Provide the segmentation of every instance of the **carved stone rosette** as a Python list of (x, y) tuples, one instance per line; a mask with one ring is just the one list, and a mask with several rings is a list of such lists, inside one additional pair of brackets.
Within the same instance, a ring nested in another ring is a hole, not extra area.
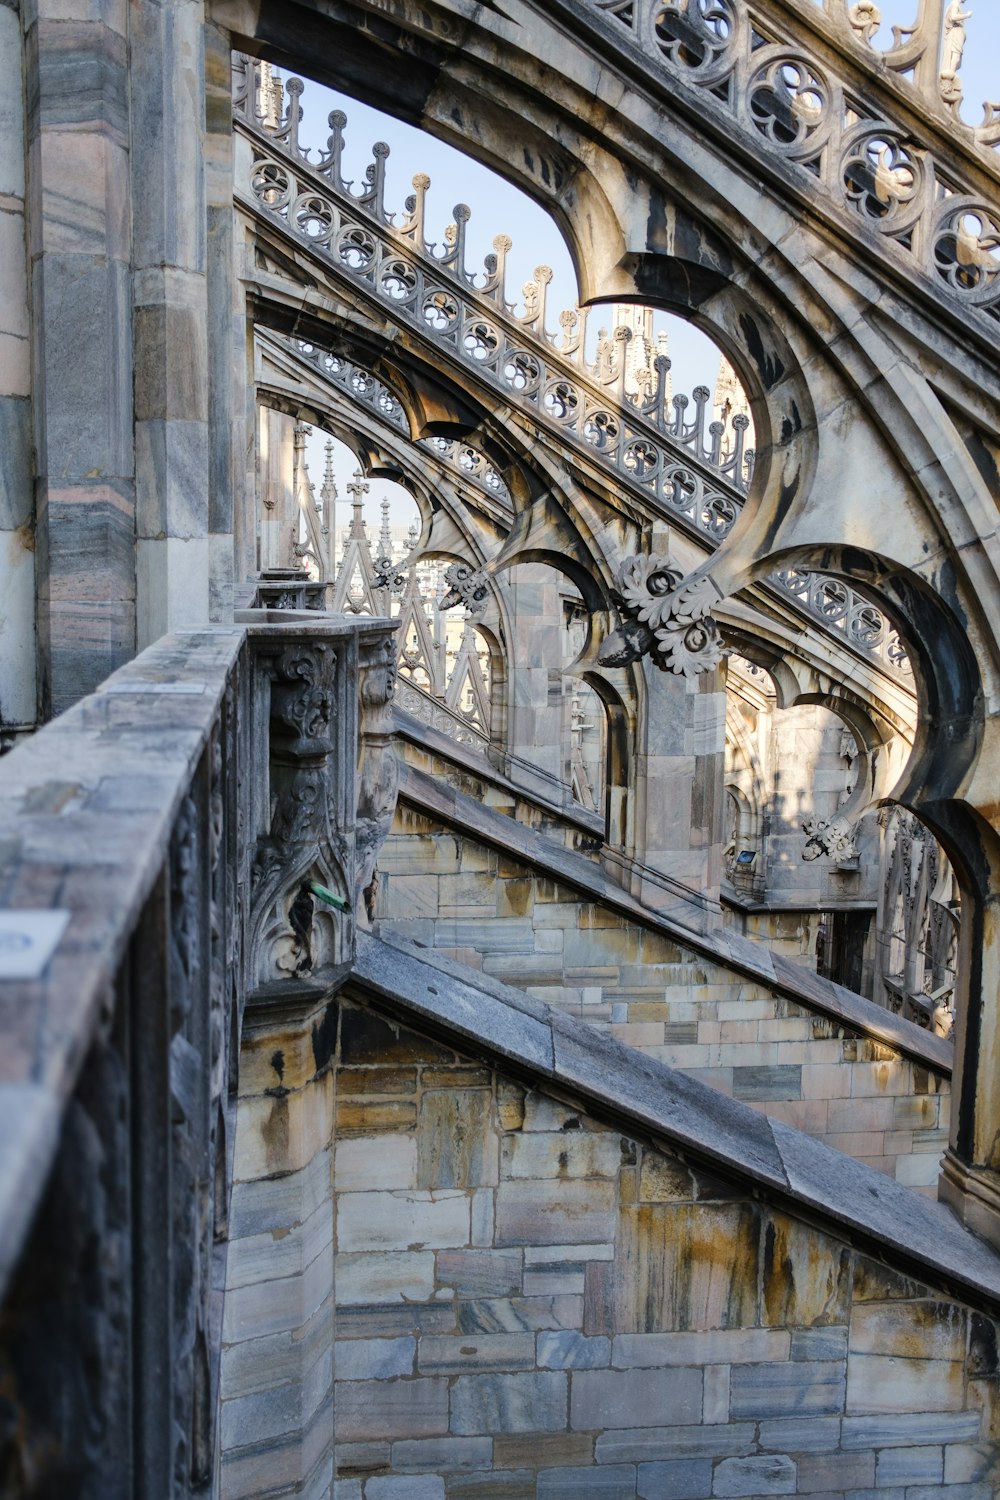
[(721, 595), (709, 574), (685, 576), (663, 553), (628, 557), (620, 567), (619, 580), (622, 609), (628, 618), (605, 642), (598, 659), (606, 666), (624, 665), (648, 653), (662, 670), (690, 678), (717, 667), (724, 654), (717, 624), (709, 612)]
[(474, 568), (471, 564), (462, 562), (451, 565), (445, 572), (444, 576), (449, 590), (441, 599), (439, 608), (444, 611), (463, 603), (471, 616), (483, 614), (491, 598), (486, 570)]

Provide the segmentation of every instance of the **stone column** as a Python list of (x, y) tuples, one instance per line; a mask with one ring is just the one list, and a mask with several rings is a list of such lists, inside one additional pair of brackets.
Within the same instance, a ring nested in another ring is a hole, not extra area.
[(245, 300), (237, 272), (233, 206), (233, 154), (231, 52), (228, 37), (207, 21), (204, 28), (206, 96), (205, 151), (207, 238), (207, 323), (209, 468), (208, 479), (209, 577), (209, 617), (220, 622), (231, 617), (235, 574), (234, 533), (253, 495), (247, 495), (245, 453), (247, 442), (245, 419), (247, 372)]
[(294, 441), (294, 424), (292, 419), (270, 408), (261, 406), (257, 415), (258, 492), (255, 498), (258, 506), (259, 542), (256, 570), (288, 568), (292, 563), (290, 539), (298, 518), (293, 483)]
[(968, 1227), (1000, 1248), (1000, 1013), (997, 1002), (1000, 991), (1000, 885), (994, 860), (992, 893), (986, 897), (971, 895), (962, 881), (962, 916), (958, 966), (959, 992), (956, 997), (955, 1071), (953, 1076), (951, 1134), (939, 1181), (939, 1197), (951, 1207)]
[(36, 718), (34, 635), (35, 587), (32, 463), (30, 354), (26, 249), (24, 152), (25, 148), (24, 85), (20, 7), (16, 0), (0, 0), (0, 600), (0, 738), (17, 728), (31, 728)]
[(508, 655), (508, 774), (516, 783), (556, 804), (569, 793), (564, 783), (569, 759), (569, 727), (564, 708), (563, 647), (560, 616), (560, 576), (554, 569), (534, 564), (520, 564), (509, 572), (509, 593), (514, 639)]
[(332, 1483), (333, 1411), (333, 1203), (331, 1187), (334, 1086), (332, 1063), (337, 1031), (337, 1004), (318, 991), (290, 984), (286, 995), (248, 1006), (244, 1023), (223, 1336), (220, 1500), (293, 1494), (329, 1497)]
[(36, 458), (37, 611), (42, 713), (54, 714), (88, 692), (133, 653), (135, 645), (135, 506), (132, 425), (133, 407), (128, 46), (128, 10), (121, 0), (41, 0), (26, 16), (28, 209), (32, 303), (33, 433)]
[(646, 657), (643, 662), (647, 693), (636, 763), (636, 862), (630, 887), (649, 906), (667, 912), (676, 909), (677, 919), (700, 927), (716, 925), (722, 866), (726, 697), (723, 667), (690, 679), (663, 672)]
[[(132, 140), (131, 168), (134, 274), (136, 501), (138, 637), (140, 648), (175, 626), (201, 623), (209, 618), (209, 506), (210, 502), (206, 175), (204, 8), (200, 0), (140, 0), (130, 6), (130, 101)], [(225, 317), (227, 303), (214, 315)]]

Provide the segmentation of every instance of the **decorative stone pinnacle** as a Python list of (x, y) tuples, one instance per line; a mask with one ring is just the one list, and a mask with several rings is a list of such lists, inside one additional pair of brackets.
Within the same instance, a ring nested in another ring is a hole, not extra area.
[(352, 519), (349, 537), (361, 540), (365, 539), (366, 534), (362, 510), (365, 496), (369, 491), (370, 485), (363, 480), (360, 468), (354, 471), (353, 480), (345, 487), (352, 496)]
[[(333, 468), (333, 442), (328, 440), (325, 446), (325, 462), (324, 473), (320, 491), (320, 498), (325, 508), (333, 506), (338, 497), (338, 493)], [(325, 512), (328, 516), (332, 515), (332, 509)]]
[(389, 521), (389, 515), (390, 503), (387, 497), (383, 496), (381, 503), (381, 523), (378, 553), (379, 557), (391, 560), (392, 554), (392, 545)]

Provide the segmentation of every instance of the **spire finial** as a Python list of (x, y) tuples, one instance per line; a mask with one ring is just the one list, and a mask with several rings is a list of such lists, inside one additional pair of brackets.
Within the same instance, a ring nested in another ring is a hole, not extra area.
[(324, 505), (331, 504), (339, 498), (333, 467), (333, 445), (332, 440), (328, 440), (325, 445), (325, 464), (323, 478), (320, 491), (320, 498)]
[(354, 473), (352, 481), (345, 486), (352, 497), (352, 518), (350, 534), (351, 538), (364, 539), (366, 535), (363, 514), (364, 497), (369, 491), (370, 486), (363, 478), (360, 467)]
[(390, 503), (388, 497), (383, 496), (381, 503), (381, 525), (379, 539), (378, 556), (392, 560), (392, 542), (389, 523), (389, 515)]

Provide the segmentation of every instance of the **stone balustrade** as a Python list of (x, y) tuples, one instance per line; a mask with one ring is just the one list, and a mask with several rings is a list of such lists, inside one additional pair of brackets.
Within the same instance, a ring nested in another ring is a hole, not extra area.
[(969, 13), (941, 18), (941, 0), (923, 6), (913, 29), (893, 27), (894, 45), (882, 53), (872, 43), (881, 12), (870, 0), (848, 6), (845, 0), (827, 0), (823, 6), (786, 7), (735, 0), (705, 0), (689, 5), (672, 0), (591, 0), (595, 26), (613, 50), (641, 55), (644, 65), (741, 144), (770, 160), (795, 186), (865, 247), (857, 253), (900, 268), (989, 328), (1000, 319), (1000, 204), (995, 147), (1000, 143), (1000, 107), (986, 102), (982, 124), (965, 126), (958, 112), (963, 90), (958, 76)]
[(247, 997), (331, 982), (353, 958), (358, 915), (395, 799), (395, 761), (389, 738), (395, 647), (389, 621), (257, 612), (237, 626), (178, 631), (150, 648), (4, 759), (0, 803), (0, 1290), (0, 1375), (17, 1463), (50, 1493), (127, 1497), (202, 1494), (215, 1465), (221, 1298), (224, 1283), (241, 1022)]

